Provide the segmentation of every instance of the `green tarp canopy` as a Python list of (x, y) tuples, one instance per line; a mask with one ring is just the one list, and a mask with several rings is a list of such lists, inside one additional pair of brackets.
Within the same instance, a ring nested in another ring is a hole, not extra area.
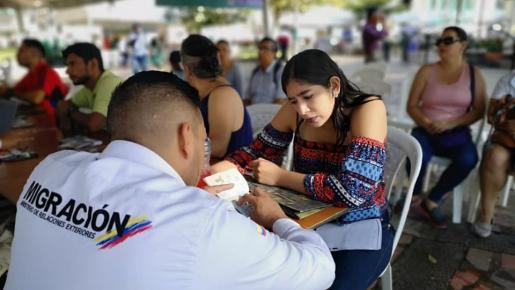
[(156, 4), (162, 6), (172, 6), (183, 7), (185, 6), (190, 7), (201, 6), (217, 8), (232, 8), (230, 7), (239, 8), (262, 8), (262, 0), (156, 0)]

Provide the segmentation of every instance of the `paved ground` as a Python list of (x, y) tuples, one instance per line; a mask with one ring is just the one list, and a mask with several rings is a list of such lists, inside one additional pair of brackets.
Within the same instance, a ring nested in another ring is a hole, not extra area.
[[(494, 233), (488, 238), (484, 239), (474, 236), (470, 230), (470, 224), (450, 224), (448, 229), (444, 230), (433, 229), (429, 224), (417, 220), (409, 219), (394, 257), (393, 272), (394, 290), (427, 289), (515, 289), (515, 200), (513, 196), (507, 208), (498, 208), (494, 220)], [(448, 215), (451, 216), (451, 197), (444, 202), (444, 207)]]

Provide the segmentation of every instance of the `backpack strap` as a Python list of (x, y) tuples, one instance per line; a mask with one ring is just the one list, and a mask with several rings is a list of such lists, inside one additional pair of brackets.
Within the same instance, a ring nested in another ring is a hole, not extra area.
[(273, 81), (275, 86), (277, 86), (278, 85), (277, 80), (277, 76), (278, 72), (280, 69), (282, 65), (282, 61), (278, 59), (274, 65), (273, 72)]
[(475, 70), (473, 65), (469, 64), (469, 68), (470, 86), (471, 98), (471, 102), (467, 110), (468, 111), (470, 111), (474, 103), (475, 97)]
[[(277, 85), (277, 78), (278, 72), (281, 68), (282, 65), (282, 61), (278, 59), (277, 58), (275, 65), (274, 63), (273, 72), (273, 82), (276, 87)], [(250, 80), (253, 78), (260, 68), (260, 66), (258, 65), (252, 70)]]

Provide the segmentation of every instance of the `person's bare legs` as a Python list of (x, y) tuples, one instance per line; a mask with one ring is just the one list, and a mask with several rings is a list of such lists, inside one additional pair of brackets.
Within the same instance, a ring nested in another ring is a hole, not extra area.
[(480, 214), (478, 222), (484, 224), (490, 224), (493, 217), (498, 194), (505, 184), (507, 179), (508, 174), (511, 169), (511, 161), (510, 150), (502, 146), (494, 144), (484, 152), (483, 158), (480, 169), (480, 181), (481, 195)]

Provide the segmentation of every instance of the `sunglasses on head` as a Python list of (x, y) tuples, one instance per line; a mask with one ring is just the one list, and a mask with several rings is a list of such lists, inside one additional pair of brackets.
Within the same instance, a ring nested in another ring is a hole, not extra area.
[(440, 46), (438, 45), (443, 44), (447, 46), (452, 44), (456, 42), (460, 42), (460, 39), (456, 39), (450, 36), (448, 37), (438, 38), (435, 43), (436, 46)]

